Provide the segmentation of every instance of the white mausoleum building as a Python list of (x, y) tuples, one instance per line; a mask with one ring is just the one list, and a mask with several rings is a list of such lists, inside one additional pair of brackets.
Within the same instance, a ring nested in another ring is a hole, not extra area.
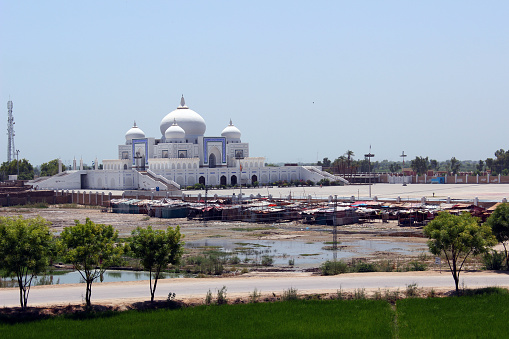
[(160, 124), (161, 138), (147, 137), (141, 128), (135, 124), (125, 133), (125, 143), (118, 146), (118, 159), (110, 160), (103, 160), (103, 168), (99, 171), (97, 159), (94, 170), (83, 170), (81, 162), (79, 170), (74, 161), (73, 170), (60, 173), (52, 177), (36, 179), (32, 182), (35, 188), (66, 189), (145, 189), (176, 190), (199, 183), (209, 186), (226, 185), (252, 184), (256, 182), (263, 184), (279, 181), (308, 180), (317, 181), (324, 178), (328, 178), (328, 174), (315, 167), (288, 166), (278, 167), (265, 167), (265, 157), (251, 157), (248, 143), (242, 142), (240, 130), (230, 121), (219, 136), (205, 136), (206, 128), (205, 120), (198, 113), (187, 107), (183, 95), (179, 107), (162, 118)]

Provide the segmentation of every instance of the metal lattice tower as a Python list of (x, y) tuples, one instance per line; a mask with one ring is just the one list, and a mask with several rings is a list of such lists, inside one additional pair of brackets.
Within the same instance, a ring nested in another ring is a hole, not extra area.
[(14, 140), (15, 133), (14, 132), (14, 119), (12, 115), (13, 103), (9, 100), (7, 104), (8, 112), (8, 120), (7, 127), (8, 135), (8, 139), (7, 148), (8, 146), (7, 155), (7, 161), (10, 162), (15, 159), (16, 156)]

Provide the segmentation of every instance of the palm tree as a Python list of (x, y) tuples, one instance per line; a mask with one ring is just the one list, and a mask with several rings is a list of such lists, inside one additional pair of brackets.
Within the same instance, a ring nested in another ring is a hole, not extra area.
[(348, 167), (350, 175), (352, 173), (351, 168), (351, 160), (354, 155), (355, 155), (353, 151), (349, 150), (346, 150), (348, 151), (344, 154), (347, 156)]

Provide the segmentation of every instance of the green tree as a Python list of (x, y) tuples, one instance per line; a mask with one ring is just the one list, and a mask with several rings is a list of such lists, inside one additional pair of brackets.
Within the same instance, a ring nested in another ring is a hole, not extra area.
[(476, 166), (477, 171), (481, 172), (485, 171), (484, 170), (485, 165), (483, 160), (479, 160), (478, 164)]
[(459, 277), (465, 261), (469, 255), (476, 255), (486, 252), (488, 248), (496, 244), (496, 240), (492, 233), (491, 228), (484, 224), (479, 226), (478, 219), (473, 217), (468, 213), (464, 213), (460, 215), (453, 215), (446, 212), (439, 212), (437, 217), (426, 226), (424, 228), (424, 234), (430, 239), (427, 243), (431, 252), (436, 255), (444, 254), (447, 261), (455, 282), (456, 292), (459, 292)]
[(430, 169), (435, 170), (433, 171), (438, 171), (440, 167), (438, 161), (434, 159), (431, 159), (430, 162)]
[(0, 217), (0, 268), (4, 270), (9, 274), (15, 274), (17, 279), (20, 296), (20, 304), (22, 309), (26, 309), (29, 294), (32, 281), (39, 273), (44, 271), (48, 265), (50, 256), (53, 248), (53, 238), (49, 229), (50, 222), (40, 217), (29, 219), (25, 219), (20, 216), (16, 218), (4, 217)]
[(107, 268), (120, 263), (123, 250), (123, 246), (116, 244), (118, 237), (118, 233), (111, 225), (97, 224), (94, 223), (87, 217), (85, 223), (81, 224), (78, 220), (75, 220), (75, 225), (70, 227), (65, 227), (61, 234), (60, 245), (60, 251), (66, 262), (72, 263), (86, 282), (86, 293), (85, 298), (87, 307), (91, 307), (91, 294), (92, 284)]
[(401, 166), (397, 163), (391, 163), (389, 167), (389, 169), (391, 173), (395, 173), (399, 171), (400, 169), (401, 171)]
[(7, 179), (9, 175), (18, 175), (18, 162), (19, 164), (19, 173), (18, 180), (30, 180), (34, 178), (34, 167), (25, 159), (20, 160), (13, 160), (10, 162), (4, 162), (0, 167), (0, 173), (3, 180)]
[(422, 175), (428, 170), (429, 166), (429, 162), (428, 157), (424, 158), (415, 156), (417, 157), (415, 159), (411, 161), (411, 167), (418, 175)]
[(52, 176), (57, 174), (58, 172), (58, 159), (54, 159), (46, 163), (43, 163), (40, 167), (40, 176)]
[[(171, 265), (177, 264), (182, 256), (183, 248), (183, 244), (181, 240), (183, 237), (180, 232), (179, 225), (174, 229), (170, 226), (166, 231), (160, 230), (153, 230), (150, 225), (145, 229), (138, 227), (132, 231), (132, 236), (130, 240), (130, 251), (134, 257), (140, 259), (141, 263), (145, 270), (149, 271), (149, 280), (151, 301), (154, 301), (154, 297), (157, 284), (161, 271)], [(154, 282), (152, 285), (152, 275), (154, 278)]]
[(504, 203), (497, 206), (497, 207), (488, 219), (485, 224), (490, 227), (498, 242), (502, 244), (504, 248), (506, 267), (509, 271), (509, 258), (508, 254), (509, 238), (509, 203)]
[(452, 157), (450, 163), (450, 167), (453, 174), (457, 174), (459, 171), (461, 166), (461, 162), (454, 157)]
[(491, 172), (492, 170), (493, 172), (494, 160), (493, 158), (492, 158), (488, 158), (485, 160), (486, 166), (486, 168), (489, 168)]

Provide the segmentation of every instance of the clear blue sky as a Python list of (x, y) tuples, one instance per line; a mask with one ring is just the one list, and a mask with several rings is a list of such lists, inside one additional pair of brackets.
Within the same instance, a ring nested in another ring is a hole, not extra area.
[(250, 143), (250, 156), (265, 156), (269, 162), (310, 162), (327, 157), (333, 159), (352, 149), (358, 159), (371, 148), (376, 160), (398, 160), (403, 149), (410, 159), (420, 155), (444, 161), (454, 156), (461, 160), (476, 160), (492, 157), (495, 150), (509, 147), (509, 1), (503, 1), (109, 1), (0, 1), (0, 125), (1, 131), (0, 162), (7, 160), (7, 100), (14, 101), (15, 143), (21, 157), (36, 165), (60, 157), (67, 164), (75, 157), (91, 164), (94, 159), (114, 159), (118, 157), (117, 145), (125, 142), (124, 135), (135, 120), (148, 136), (160, 138), (159, 125), (162, 118), (177, 107), (182, 93), (189, 107), (201, 114), (207, 124), (206, 136), (218, 136), (231, 119), (242, 132), (242, 140)]

